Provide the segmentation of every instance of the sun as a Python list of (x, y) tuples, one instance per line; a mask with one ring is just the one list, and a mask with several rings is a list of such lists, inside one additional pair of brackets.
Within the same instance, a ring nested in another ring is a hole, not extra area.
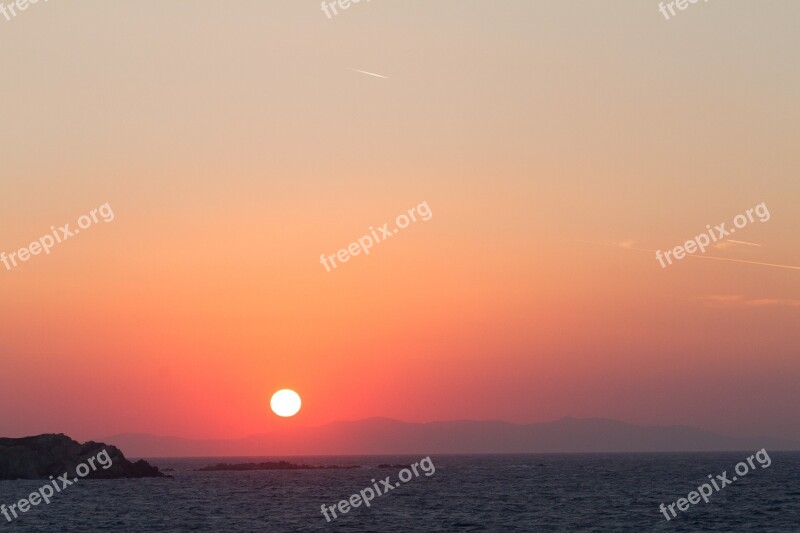
[(277, 415), (283, 417), (290, 417), (295, 415), (301, 408), (301, 398), (295, 391), (288, 389), (283, 389), (274, 393), (271, 399), (270, 405), (273, 412)]

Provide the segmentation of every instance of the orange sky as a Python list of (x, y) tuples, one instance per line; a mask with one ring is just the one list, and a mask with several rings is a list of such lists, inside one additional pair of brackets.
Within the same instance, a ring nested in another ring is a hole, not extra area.
[[(371, 2), (327, 20), (316, 2), (249, 2), (221, 11), (218, 3), (40, 4), (0, 28), (3, 111), (0, 134), (0, 250), (9, 253), (108, 201), (116, 216), (10, 271), (0, 265), (0, 435), (11, 436), (62, 431), (80, 439), (133, 431), (193, 437), (234, 437), (286, 426), (379, 416), (414, 421), (487, 418), (532, 423), (566, 416), (614, 418), (640, 424), (688, 424), (736, 435), (770, 435), (800, 439), (800, 328), (800, 271), (690, 258), (662, 270), (652, 254), (616, 245), (666, 250), (764, 201), (772, 219), (740, 229), (736, 238), (761, 245), (709, 249), (707, 255), (800, 266), (798, 192), (800, 89), (796, 3), (707, 3), (666, 22), (651, 3), (502, 2)], [(330, 273), (318, 261), (425, 200), (434, 214)], [(268, 412), (269, 396), (279, 388), (295, 388), (305, 401), (299, 416), (283, 421)], [(366, 76), (351, 68), (379, 73), (389, 79)]]

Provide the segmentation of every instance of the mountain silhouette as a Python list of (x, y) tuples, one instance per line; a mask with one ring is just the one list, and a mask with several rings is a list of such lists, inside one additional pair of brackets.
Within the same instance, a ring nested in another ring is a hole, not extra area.
[(419, 454), (542, 453), (646, 452), (752, 451), (764, 448), (771, 450), (800, 450), (800, 443), (781, 439), (765, 438), (734, 438), (687, 426), (639, 426), (608, 419), (580, 419), (568, 417), (551, 422), (526, 424), (517, 424), (501, 421), (448, 421), (424, 423), (411, 423), (382, 418), (373, 418), (354, 421), (340, 421), (314, 427), (260, 434), (236, 439), (216, 439), (200, 440), (142, 434), (121, 434), (101, 439), (125, 450), (126, 454), (136, 457), (343, 455)]

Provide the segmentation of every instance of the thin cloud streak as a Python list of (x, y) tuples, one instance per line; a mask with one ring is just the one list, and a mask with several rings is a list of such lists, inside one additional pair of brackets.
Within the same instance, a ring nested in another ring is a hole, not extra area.
[[(723, 258), (711, 256), (687, 254), (686, 257), (701, 259), (736, 262), (764, 266), (797, 270), (800, 270), (800, 266), (784, 265), (753, 261), (730, 258)], [(602, 243), (580, 240), (574, 240), (578, 242), (597, 245), (638, 251), (643, 251), (652, 253), (656, 253), (656, 250), (645, 249), (628, 246), (628, 242), (614, 244)]]
[(792, 299), (770, 298), (765, 298), (749, 299), (742, 295), (705, 295), (694, 298), (713, 307), (736, 306), (759, 307), (781, 306), (792, 307), (800, 307), (800, 300)]
[(702, 256), (688, 255), (685, 257), (691, 257), (701, 259), (705, 259), (736, 262), (765, 266), (775, 267), (789, 269), (800, 270), (800, 266), (783, 265), (761, 262), (752, 261), (739, 259), (727, 258), (722, 258), (711, 256)]
[(352, 68), (350, 68), (350, 70), (368, 75), (377, 77), (385, 79), (390, 79), (387, 77), (382, 75), (361, 70)]

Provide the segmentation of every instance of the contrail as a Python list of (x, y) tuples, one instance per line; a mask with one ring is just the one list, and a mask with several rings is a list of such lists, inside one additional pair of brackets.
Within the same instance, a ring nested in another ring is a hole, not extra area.
[(711, 256), (704, 256), (686, 255), (686, 257), (692, 257), (702, 259), (708, 259), (726, 261), (745, 263), (757, 265), (776, 267), (789, 269), (800, 270), (800, 266), (796, 266), (775, 264), (760, 262), (751, 261), (738, 259), (726, 258), (722, 258)]
[(352, 68), (350, 68), (350, 70), (368, 75), (377, 77), (385, 79), (389, 79), (388, 77), (381, 75), (365, 71)]
[[(717, 260), (743, 263), (757, 265), (766, 266), (796, 270), (800, 270), (800, 266), (784, 265), (729, 258), (723, 258), (712, 256), (686, 254), (685, 257), (689, 257), (701, 259)], [(643, 251), (652, 253), (656, 253), (656, 250), (637, 248), (630, 246), (621, 246), (618, 244), (610, 244), (579, 240), (574, 241), (590, 244), (639, 251)]]
[(729, 242), (741, 244), (758, 247), (761, 247), (761, 245), (747, 242), (730, 239), (726, 239), (726, 240), (722, 242)]

